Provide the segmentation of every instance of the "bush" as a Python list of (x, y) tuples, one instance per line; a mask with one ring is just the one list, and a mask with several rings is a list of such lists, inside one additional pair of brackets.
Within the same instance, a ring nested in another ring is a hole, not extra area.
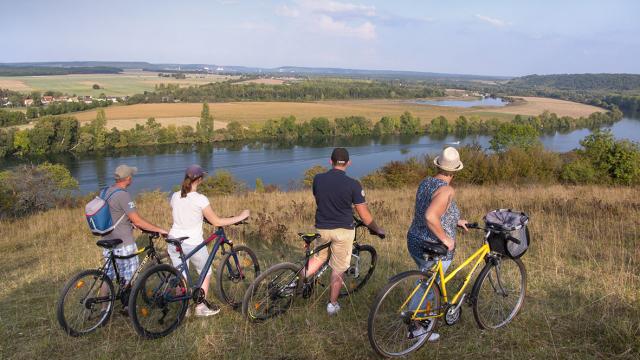
[(536, 146), (540, 144), (538, 131), (530, 125), (526, 125), (511, 123), (502, 123), (490, 141), (491, 149), (497, 152), (504, 151), (512, 147), (529, 148)]
[(63, 203), (68, 200), (73, 190), (77, 189), (78, 183), (64, 166), (45, 163), (38, 166), (30, 165), (22, 165), (13, 170), (7, 170), (0, 173), (0, 217), (18, 217), (49, 209)]
[(303, 182), (303, 186), (306, 188), (311, 188), (313, 184), (313, 180), (316, 175), (322, 173), (326, 172), (329, 170), (325, 167), (320, 165), (315, 165), (304, 172)]
[(213, 175), (206, 177), (199, 187), (200, 192), (208, 196), (221, 195), (239, 193), (247, 189), (246, 188), (245, 184), (234, 178), (232, 174), (225, 170), (218, 170)]

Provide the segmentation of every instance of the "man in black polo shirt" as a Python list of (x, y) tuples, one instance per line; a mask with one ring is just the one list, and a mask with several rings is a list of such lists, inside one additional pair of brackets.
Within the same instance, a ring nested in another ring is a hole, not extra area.
[[(379, 234), (384, 234), (384, 230), (376, 225), (366, 204), (364, 191), (358, 181), (347, 176), (345, 170), (351, 164), (347, 150), (343, 148), (335, 148), (331, 156), (332, 169), (327, 172), (316, 175), (313, 181), (313, 193), (317, 204), (316, 217), (316, 228), (321, 237), (317, 240), (316, 247), (331, 240), (329, 266), (332, 267), (330, 301), (327, 306), (328, 315), (334, 315), (341, 309), (337, 301), (340, 290), (343, 285), (343, 274), (349, 268), (352, 252), (352, 246), (355, 235), (353, 212), (354, 205), (359, 216), (372, 232)], [(328, 250), (323, 250), (310, 260), (307, 276), (313, 275), (327, 259)]]

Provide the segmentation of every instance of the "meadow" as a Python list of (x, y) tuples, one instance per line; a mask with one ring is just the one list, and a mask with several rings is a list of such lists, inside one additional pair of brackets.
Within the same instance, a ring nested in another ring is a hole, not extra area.
[[(360, 242), (375, 245), (380, 258), (372, 279), (362, 291), (342, 300), (342, 311), (337, 317), (329, 318), (324, 311), (328, 295), (321, 286), (313, 299), (297, 303), (295, 309), (277, 319), (261, 324), (249, 323), (235, 311), (225, 307), (219, 315), (208, 319), (187, 318), (180, 328), (168, 337), (152, 341), (140, 340), (123, 315), (115, 314), (107, 326), (86, 337), (70, 338), (61, 331), (55, 319), (55, 303), (63, 283), (75, 272), (98, 265), (100, 252), (87, 230), (81, 207), (55, 209), (23, 219), (0, 221), (0, 270), (4, 281), (0, 291), (0, 359), (60, 358), (75, 359), (167, 358), (252, 359), (368, 359), (376, 358), (368, 343), (366, 329), (369, 306), (390, 275), (415, 267), (407, 254), (405, 234), (411, 220), (415, 188), (367, 191), (368, 202), (377, 222), (387, 230), (387, 240), (367, 236)], [(421, 349), (413, 358), (572, 359), (598, 359), (605, 358), (638, 359), (640, 352), (640, 187), (540, 186), (507, 187), (503, 186), (460, 186), (456, 192), (463, 216), (470, 220), (480, 220), (488, 210), (505, 207), (526, 211), (530, 216), (532, 246), (523, 259), (528, 273), (528, 291), (523, 310), (509, 326), (497, 331), (480, 331), (475, 325), (470, 307), (463, 307), (462, 321), (453, 327), (441, 326), (442, 339)], [(211, 198), (215, 208), (220, 215), (236, 214), (245, 207), (252, 210), (250, 225), (229, 228), (228, 234), (238, 243), (248, 243), (258, 254), (262, 268), (275, 263), (299, 259), (304, 253), (296, 232), (312, 229), (315, 206), (310, 191), (284, 193), (251, 193)], [(139, 211), (145, 217), (166, 227), (170, 226), (171, 217), (165, 194), (147, 193), (137, 197)], [(458, 236), (457, 263), (480, 245), (482, 237), (477, 231)]]
[[(208, 74), (187, 74), (187, 79), (181, 79), (158, 77), (156, 72), (134, 71), (126, 71), (120, 74), (81, 74), (50, 76), (34, 76), (0, 77), (0, 88), (5, 88), (16, 91), (23, 92), (39, 91), (43, 92), (51, 90), (69, 94), (98, 96), (103, 93), (109, 96), (121, 96), (132, 95), (154, 90), (155, 86), (161, 84), (177, 84), (181, 86), (200, 85), (212, 82), (223, 81), (233, 78), (232, 76)], [(93, 84), (98, 84), (101, 89), (92, 89)]]
[[(399, 117), (403, 112), (408, 111), (420, 118), (424, 124), (441, 115), (452, 121), (462, 114), (467, 117), (477, 116), (483, 119), (497, 118), (501, 120), (511, 120), (516, 114), (525, 115), (538, 115), (546, 110), (553, 112), (560, 116), (570, 116), (574, 117), (587, 116), (594, 112), (603, 111), (603, 109), (588, 105), (559, 100), (530, 97), (503, 108), (464, 108), (424, 105), (401, 100), (351, 100), (308, 102), (239, 102), (209, 103), (210, 109), (215, 119), (223, 122), (238, 121), (244, 125), (259, 124), (267, 120), (293, 115), (300, 121), (307, 121), (315, 117), (326, 117), (330, 119), (349, 116), (362, 116), (376, 121), (385, 116)], [(203, 105), (195, 103), (173, 103), (169, 104), (141, 104), (125, 106), (112, 106), (105, 109), (109, 128), (114, 127), (125, 129), (133, 126), (137, 123), (144, 123), (148, 117), (154, 117), (165, 125), (169, 124), (182, 125), (187, 124), (192, 125), (193, 118), (199, 117)], [(81, 122), (86, 122), (96, 118), (96, 110), (72, 114)], [(172, 120), (162, 120), (168, 117)]]

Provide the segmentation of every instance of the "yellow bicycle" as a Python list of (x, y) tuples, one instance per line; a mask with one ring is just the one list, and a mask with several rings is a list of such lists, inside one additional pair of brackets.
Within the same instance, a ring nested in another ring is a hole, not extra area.
[[(514, 231), (494, 227), (480, 228), (476, 222), (468, 227), (487, 231), (483, 240), (483, 245), (455, 269), (445, 276), (441, 258), (447, 254), (446, 246), (439, 244), (425, 245), (424, 251), (427, 260), (433, 261), (435, 265), (430, 269), (407, 271), (393, 276), (379, 293), (370, 310), (368, 321), (368, 336), (373, 349), (380, 355), (387, 357), (402, 357), (422, 347), (437, 328), (439, 320), (443, 319), (447, 325), (453, 325), (459, 321), (463, 303), (472, 306), (475, 319), (480, 329), (496, 329), (506, 325), (515, 317), (523, 305), (526, 289), (526, 273), (524, 265), (519, 258), (525, 251), (521, 251), (516, 258), (508, 250), (510, 242), (516, 246), (528, 246), (528, 232), (525, 219), (524, 226), (518, 229), (521, 238), (514, 237)], [(470, 269), (457, 293), (450, 298), (447, 286), (456, 275), (469, 265)], [(469, 297), (465, 291), (475, 271), (483, 263), (484, 267), (475, 281)]]

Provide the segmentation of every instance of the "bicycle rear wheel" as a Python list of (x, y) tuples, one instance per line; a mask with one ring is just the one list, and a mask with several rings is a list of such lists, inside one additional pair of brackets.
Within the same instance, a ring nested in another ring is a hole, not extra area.
[(243, 314), (249, 319), (253, 321), (260, 321), (269, 319), (277, 316), (287, 311), (291, 306), (298, 291), (299, 281), (299, 274), (301, 270), (301, 266), (291, 263), (282, 263), (273, 266), (258, 276), (254, 282), (250, 285), (245, 294), (243, 304)]
[[(425, 292), (428, 286), (428, 281), (420, 271), (415, 270), (405, 272), (397, 275), (379, 292), (370, 310), (368, 321), (368, 337), (371, 345), (378, 354), (385, 357), (403, 357), (421, 348), (437, 327), (438, 317), (436, 317), (440, 312), (440, 290), (437, 283), (433, 284), (422, 301)], [(420, 310), (419, 315), (424, 320), (413, 320), (415, 314)], [(424, 330), (420, 336), (415, 335), (421, 326)]]
[(236, 308), (242, 305), (244, 295), (247, 289), (260, 273), (260, 269), (256, 255), (249, 247), (243, 246), (235, 246), (232, 251), (226, 254), (218, 266), (217, 271), (217, 292), (219, 299), (231, 306), (231, 307)]
[(524, 265), (519, 258), (515, 260), (507, 257), (501, 257), (487, 263), (476, 280), (472, 291), (473, 311), (476, 322), (481, 329), (496, 329), (504, 326), (513, 320), (523, 305), (526, 291), (526, 273)]
[(75, 275), (66, 283), (61, 292), (56, 308), (57, 319), (62, 328), (68, 335), (76, 337), (87, 334), (94, 331), (99, 327), (108, 321), (113, 310), (115, 297), (114, 288), (110, 279), (101, 271), (94, 269), (83, 271)]
[(185, 315), (189, 299), (184, 297), (187, 292), (187, 285), (181, 273), (168, 264), (161, 264), (151, 268), (141, 275), (134, 285), (129, 301), (129, 314), (134, 328), (139, 335), (148, 339), (152, 339), (166, 336), (178, 327)]
[(374, 247), (367, 245), (359, 245), (353, 249), (350, 266), (344, 274), (344, 280), (345, 287), (341, 289), (339, 296), (342, 297), (346, 296), (361, 289), (365, 285), (372, 275), (375, 269), (377, 260), (377, 254)]

